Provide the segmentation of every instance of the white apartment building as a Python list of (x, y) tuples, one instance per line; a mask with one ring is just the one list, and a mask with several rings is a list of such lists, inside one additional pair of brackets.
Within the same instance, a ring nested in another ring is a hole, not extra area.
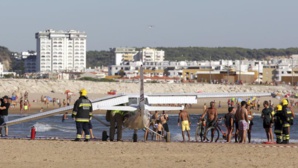
[(114, 53), (114, 58), (111, 58), (111, 60), (110, 64), (113, 65), (121, 65), (123, 63), (132, 61), (136, 61), (138, 58), (138, 50), (137, 52), (135, 48), (114, 48), (110, 50), (110, 51)]
[(80, 32), (75, 30), (63, 31), (57, 31), (51, 29), (42, 31), (36, 33), (35, 36), (37, 44), (37, 59), (36, 57), (37, 65), (37, 72), (56, 72), (67, 71), (80, 72), (86, 70), (86, 40), (87, 36), (85, 32)]
[(163, 50), (155, 50), (157, 49), (149, 48), (148, 47), (143, 49), (140, 52), (140, 57), (142, 58), (143, 62), (160, 62), (164, 61), (165, 53)]

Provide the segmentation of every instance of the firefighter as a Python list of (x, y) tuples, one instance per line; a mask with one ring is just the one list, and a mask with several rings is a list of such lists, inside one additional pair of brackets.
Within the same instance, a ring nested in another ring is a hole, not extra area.
[(86, 132), (85, 133), (85, 140), (83, 141), (87, 142), (90, 140), (89, 123), (92, 118), (92, 112), (93, 110), (91, 101), (87, 98), (87, 92), (85, 89), (81, 89), (79, 93), (80, 93), (80, 97), (79, 98), (75, 103), (73, 108), (72, 117), (75, 121), (76, 123), (77, 135), (75, 140), (73, 141), (80, 141), (82, 137), (82, 131)]
[(119, 110), (113, 110), (110, 115), (111, 115), (110, 118), (110, 141), (113, 141), (114, 140), (115, 130), (117, 127), (117, 141), (122, 141), (122, 133), (123, 117), (124, 119), (123, 114), (123, 112)]
[(284, 144), (288, 144), (290, 139), (290, 126), (293, 125), (294, 114), (293, 113), (289, 107), (288, 106), (288, 101), (287, 99), (283, 99), (281, 103), (282, 104), (283, 122), (283, 142)]
[(274, 117), (274, 132), (276, 136), (276, 143), (280, 144), (280, 142), (281, 144), (283, 139), (282, 132), (283, 127), (282, 123), (283, 125), (282, 117), (283, 113), (282, 112), (282, 105), (277, 105), (276, 107), (276, 111)]

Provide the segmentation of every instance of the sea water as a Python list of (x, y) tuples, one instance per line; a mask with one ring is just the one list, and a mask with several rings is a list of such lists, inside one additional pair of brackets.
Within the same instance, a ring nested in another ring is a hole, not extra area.
[[(15, 125), (9, 127), (9, 138), (26, 138), (30, 137), (31, 126), (35, 126), (37, 132), (36, 134), (37, 138), (48, 139), (54, 138), (63, 139), (74, 139), (76, 136), (76, 128), (74, 120), (69, 116), (68, 119), (62, 122), (62, 115), (58, 115), (50, 117)], [(260, 115), (254, 115), (252, 130), (252, 143), (258, 143), (266, 141), (266, 136), (262, 121)], [(171, 135), (171, 141), (182, 141), (181, 129), (178, 125), (178, 114), (174, 115), (169, 115), (169, 119), (168, 123)], [(106, 131), (109, 133), (109, 127), (106, 126), (94, 119), (92, 121), (94, 136), (99, 139), (103, 138), (102, 137), (102, 132)], [(195, 141), (195, 133), (199, 116), (200, 115), (190, 115), (191, 123), (191, 128), (190, 133), (191, 137), (191, 141)], [(298, 119), (296, 118), (290, 132), (291, 142), (298, 142)], [(133, 130), (125, 129), (123, 131), (123, 141), (132, 141)], [(11, 120), (26, 116), (27, 115), (9, 115), (9, 120)], [(139, 140), (143, 140), (144, 132), (143, 130), (138, 130), (138, 136)], [(107, 123), (104, 115), (95, 115), (103, 121)], [(222, 123), (220, 127), (225, 131), (226, 130)], [(220, 142), (224, 141), (221, 134)], [(148, 140), (151, 141), (151, 137), (149, 136)], [(219, 115), (220, 118), (224, 115)], [(186, 132), (185, 135), (187, 137)]]

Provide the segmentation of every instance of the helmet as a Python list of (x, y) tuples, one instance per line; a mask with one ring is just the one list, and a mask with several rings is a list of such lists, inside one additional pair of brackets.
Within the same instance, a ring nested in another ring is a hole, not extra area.
[(282, 109), (282, 105), (278, 105), (276, 106), (277, 110), (277, 111), (281, 111)]
[(80, 91), (80, 95), (83, 96), (87, 96), (87, 92), (86, 89), (81, 89)]
[(287, 99), (283, 99), (282, 102), (283, 107), (284, 105), (288, 105), (288, 100)]

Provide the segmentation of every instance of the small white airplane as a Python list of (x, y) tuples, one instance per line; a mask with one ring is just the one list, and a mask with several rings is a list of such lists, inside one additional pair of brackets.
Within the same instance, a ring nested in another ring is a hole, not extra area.
[[(149, 111), (168, 111), (183, 110), (184, 106), (179, 107), (167, 106), (152, 106), (155, 104), (197, 104), (198, 99), (209, 98), (239, 97), (266, 96), (271, 96), (271, 93), (192, 93), (186, 94), (182, 93), (158, 94), (144, 95), (144, 83), (143, 68), (141, 65), (140, 70), (140, 95), (131, 95), (121, 94), (109, 96), (92, 101), (93, 110), (112, 110), (131, 111), (130, 116), (124, 121), (123, 126), (134, 130), (135, 135), (138, 129), (147, 129), (152, 132), (156, 134), (153, 130), (149, 129), (149, 125), (150, 115)], [(48, 117), (58, 114), (64, 113), (65, 111), (72, 110), (73, 106), (68, 106), (60, 108), (41, 113), (39, 113), (17, 119), (9, 121), (0, 127), (13, 125)], [(124, 104), (128, 104), (128, 106), (121, 106)]]

